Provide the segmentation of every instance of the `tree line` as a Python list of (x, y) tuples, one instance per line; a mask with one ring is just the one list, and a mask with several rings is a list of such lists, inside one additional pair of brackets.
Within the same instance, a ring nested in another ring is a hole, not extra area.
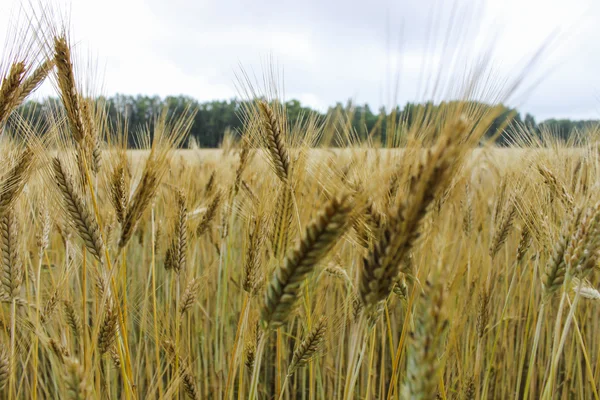
[[(187, 96), (170, 96), (166, 97), (137, 95), (133, 96), (119, 94), (108, 98), (102, 97), (97, 100), (104, 104), (109, 125), (125, 120), (131, 136), (129, 140), (131, 145), (135, 145), (133, 135), (136, 130), (146, 126), (151, 126), (154, 118), (166, 107), (172, 115), (179, 115), (191, 109), (196, 111), (189, 135), (203, 148), (212, 148), (219, 147), (227, 132), (239, 132), (243, 126), (243, 110), (247, 104), (237, 99), (217, 101), (201, 102)], [(432, 114), (443, 105), (430, 103), (419, 104), (408, 103), (404, 106), (389, 110), (382, 108), (374, 111), (368, 104), (358, 105), (337, 103), (323, 113), (302, 105), (298, 100), (290, 100), (285, 103), (286, 113), (289, 125), (293, 126), (301, 119), (312, 114), (323, 123), (330, 120), (326, 117), (339, 113), (345, 117), (345, 124), (350, 126), (357, 139), (364, 140), (368, 138), (386, 143), (385, 133), (389, 124), (393, 123), (397, 126), (402, 122), (409, 126), (425, 116)], [(517, 129), (530, 135), (540, 135), (544, 132), (551, 132), (553, 136), (566, 140), (575, 132), (581, 131), (600, 122), (596, 120), (549, 119), (538, 123), (532, 115), (528, 113), (523, 116), (515, 109), (501, 105), (502, 109), (497, 118), (491, 124), (485, 136), (496, 135), (498, 145), (510, 145), (511, 141), (510, 137)], [(38, 121), (44, 121), (48, 112), (59, 107), (59, 100), (55, 98), (47, 98), (40, 101), (29, 101), (19, 108), (19, 112), (27, 118)]]

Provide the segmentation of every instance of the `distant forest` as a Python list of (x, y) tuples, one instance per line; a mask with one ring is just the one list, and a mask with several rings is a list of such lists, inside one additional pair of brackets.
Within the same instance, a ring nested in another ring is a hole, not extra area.
[[(130, 133), (141, 127), (151, 125), (153, 118), (166, 107), (174, 114), (182, 113), (188, 106), (197, 109), (190, 134), (202, 148), (214, 148), (220, 146), (226, 132), (239, 132), (243, 125), (242, 116), (243, 102), (238, 100), (199, 102), (187, 96), (170, 96), (165, 98), (145, 96), (116, 95), (108, 98), (99, 98), (106, 103), (109, 123), (113, 123), (125, 115)], [(386, 124), (392, 114), (411, 124), (417, 116), (423, 115), (423, 109), (433, 110), (439, 106), (431, 103), (419, 104), (410, 103), (391, 111), (383, 109), (374, 111), (367, 105), (355, 105), (338, 103), (330, 108), (326, 113), (320, 113), (305, 106), (295, 99), (285, 103), (288, 121), (292, 125), (300, 118), (314, 112), (324, 121), (328, 114), (345, 110), (352, 118), (352, 126), (358, 138), (365, 140), (369, 135), (385, 143)], [(562, 119), (558, 120), (552, 119), (539, 122), (530, 114), (521, 115), (517, 110), (506, 107), (490, 127), (488, 136), (497, 132), (499, 127), (505, 127), (505, 133), (497, 138), (498, 145), (508, 145), (511, 127), (526, 127), (528, 132), (537, 136), (543, 131), (552, 132), (554, 136), (567, 140), (572, 133), (578, 130), (582, 130), (599, 122), (595, 120), (586, 121)], [(43, 120), (48, 110), (58, 106), (58, 99), (49, 98), (40, 102), (30, 101), (21, 106), (20, 113), (28, 118)], [(508, 119), (511, 124), (505, 124)]]

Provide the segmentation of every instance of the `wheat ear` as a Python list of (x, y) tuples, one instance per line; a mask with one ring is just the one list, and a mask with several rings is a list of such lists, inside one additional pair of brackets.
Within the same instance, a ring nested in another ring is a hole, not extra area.
[(264, 133), (264, 137), (267, 149), (270, 156), (271, 162), (279, 179), (284, 182), (288, 181), (290, 166), (289, 156), (285, 145), (283, 135), (281, 131), (279, 122), (274, 112), (267, 102), (261, 100), (258, 105), (262, 122), (262, 126)]
[(89, 252), (101, 263), (103, 259), (104, 249), (104, 243), (100, 231), (99, 226), (94, 214), (89, 210), (84, 202), (82, 197), (73, 183), (71, 178), (63, 166), (59, 158), (53, 158), (54, 175), (56, 179), (56, 183), (63, 197), (65, 208), (76, 230), (86, 246)]
[(217, 213), (218, 208), (221, 202), (222, 197), (221, 192), (217, 192), (208, 206), (205, 213), (202, 216), (202, 218), (196, 229), (196, 234), (198, 237), (204, 234), (208, 229), (210, 225), (215, 218)]
[(308, 363), (319, 350), (324, 340), (327, 328), (327, 318), (321, 316), (310, 331), (298, 346), (294, 352), (287, 374), (292, 375), (295, 371)]
[(15, 201), (24, 188), (33, 165), (34, 158), (34, 154), (31, 148), (25, 147), (19, 155), (15, 163), (9, 171), (4, 181), (2, 182), (0, 190), (0, 214), (4, 213)]
[(364, 260), (360, 282), (360, 293), (363, 303), (368, 306), (373, 306), (387, 298), (391, 291), (400, 271), (400, 265), (406, 258), (420, 234), (419, 230), (423, 220), (435, 198), (449, 182), (451, 174), (459, 160), (460, 149), (454, 141), (454, 135), (463, 132), (465, 128), (464, 121), (460, 120), (449, 128), (445, 136), (441, 137), (433, 149), (427, 151), (425, 160), (419, 166), (417, 174), (411, 178), (407, 198), (401, 202), (398, 211), (392, 213), (384, 229), (382, 229), (372, 249)]
[(257, 274), (258, 270), (263, 239), (263, 220), (260, 216), (253, 219), (251, 228), (248, 235), (248, 243), (246, 253), (246, 259), (244, 267), (244, 274), (242, 286), (246, 292), (252, 295), (257, 287)]
[(70, 128), (74, 138), (77, 143), (81, 143), (86, 135), (79, 95), (76, 86), (70, 49), (65, 37), (56, 37), (54, 41), (55, 58), (54, 58), (57, 69), (58, 83), (63, 104), (65, 108)]
[(6, 349), (6, 347), (0, 344), (0, 390), (3, 390), (6, 386), (8, 382), (10, 374), (10, 368), (9, 353)]
[(101, 355), (105, 354), (109, 350), (113, 344), (116, 338), (118, 330), (118, 314), (111, 305), (107, 305), (106, 310), (102, 324), (99, 331), (98, 338), (98, 349)]
[(23, 278), (23, 267), (20, 260), (18, 246), (18, 229), (17, 220), (12, 210), (10, 210), (4, 214), (0, 220), (0, 242), (2, 257), (2, 274), (1, 279), (4, 291), (8, 294), (11, 299), (18, 297), (19, 292)]
[(263, 305), (261, 311), (261, 317), (263, 326), (272, 328), (280, 326), (285, 322), (297, 299), (304, 280), (314, 269), (316, 265), (329, 251), (336, 243), (343, 233), (347, 224), (351, 208), (348, 197), (344, 196), (330, 200), (314, 220), (307, 226), (304, 234), (293, 250), (289, 252), (283, 263), (275, 271), (266, 291)]
[(419, 400), (432, 399), (436, 397), (439, 382), (440, 364), (439, 355), (442, 353), (448, 322), (443, 313), (444, 297), (443, 286), (439, 285), (433, 287), (429, 284), (427, 296), (424, 294), (421, 304), (422, 310), (415, 313), (415, 329), (410, 336), (409, 346), (407, 350), (407, 384), (410, 394), (408, 398)]
[(201, 281), (199, 278), (193, 278), (187, 285), (184, 291), (181, 302), (180, 307), (179, 314), (180, 312), (180, 318), (183, 318), (186, 312), (193, 306), (196, 301)]
[(47, 59), (37, 68), (34, 71), (30, 76), (25, 79), (19, 89), (18, 94), (15, 105), (16, 108), (23, 103), (27, 97), (35, 90), (39, 87), (42, 82), (48, 75), (52, 69), (54, 67), (55, 63), (54, 59)]
[(16, 106), (17, 99), (20, 87), (26, 70), (24, 62), (17, 62), (12, 65), (6, 77), (4, 78), (0, 87), (0, 124), (4, 123)]

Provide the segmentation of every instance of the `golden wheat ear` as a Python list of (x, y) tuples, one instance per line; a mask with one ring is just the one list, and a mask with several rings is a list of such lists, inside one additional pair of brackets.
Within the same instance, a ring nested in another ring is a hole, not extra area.
[(202, 282), (200, 278), (193, 278), (187, 285), (182, 296), (179, 312), (181, 318), (183, 318), (187, 311), (189, 311), (195, 303), (199, 293), (200, 284)]
[(286, 321), (299, 295), (300, 290), (305, 279), (314, 269), (319, 261), (331, 250), (345, 231), (352, 207), (348, 196), (344, 195), (329, 201), (315, 219), (307, 226), (304, 234), (293, 250), (289, 252), (282, 265), (277, 268), (267, 288), (261, 312), (263, 326), (272, 328), (280, 326)]
[(15, 103), (15, 107), (17, 107), (24, 103), (27, 97), (37, 89), (47, 77), (54, 67), (55, 65), (55, 59), (46, 59), (40, 66), (36, 68), (32, 74), (25, 79), (19, 89), (18, 95)]
[(152, 136), (147, 129), (142, 131), (140, 139), (141, 143), (150, 146), (150, 153), (145, 163), (141, 178), (129, 202), (122, 225), (121, 233), (118, 244), (119, 249), (123, 249), (132, 237), (136, 227), (156, 194), (168, 169), (173, 150), (179, 146), (188, 133), (195, 113), (186, 108), (182, 117), (169, 119), (167, 109), (154, 121), (154, 128)]
[(8, 382), (10, 373), (10, 367), (9, 354), (5, 346), (0, 343), (0, 390), (3, 390), (6, 386)]
[(92, 382), (83, 365), (76, 359), (71, 357), (65, 359), (66, 369), (65, 380), (64, 380), (69, 397), (75, 399), (85, 399), (92, 398), (93, 389)]
[(415, 330), (410, 334), (409, 347), (407, 354), (407, 363), (408, 363), (406, 380), (411, 399), (432, 399), (436, 397), (441, 366), (440, 357), (444, 350), (445, 333), (450, 325), (444, 311), (445, 300), (443, 286), (439, 284), (433, 285), (427, 283), (426, 291), (422, 297), (420, 306), (421, 310), (415, 314)]
[(101, 355), (105, 354), (111, 348), (113, 344), (116, 339), (118, 331), (118, 314), (113, 306), (107, 305), (104, 317), (98, 335), (98, 349)]
[[(196, 381), (196, 379), (191, 371), (189, 366), (184, 359), (179, 359), (181, 363), (181, 380), (186, 394), (189, 399), (194, 400), (200, 400), (200, 393)], [(178, 359), (177, 352), (175, 346), (172, 341), (168, 340), (163, 342), (163, 346), (168, 357), (170, 363), (174, 364), (176, 359)]]
[(262, 246), (264, 238), (263, 224), (263, 220), (262, 216), (260, 216), (251, 219), (251, 226), (248, 235), (248, 243), (246, 253), (246, 260), (244, 266), (244, 273), (242, 287), (248, 294), (253, 295), (257, 287), (258, 281), (258, 271)]
[(580, 220), (582, 215), (582, 209), (577, 207), (573, 212), (571, 219), (565, 223), (559, 239), (554, 246), (552, 255), (546, 265), (542, 278), (542, 283), (544, 290), (545, 298), (549, 297), (560, 289), (564, 282), (566, 274), (565, 252), (570, 242), (570, 239)]
[(258, 103), (264, 136), (264, 139), (273, 167), (278, 178), (283, 182), (287, 182), (290, 172), (290, 161), (288, 152), (285, 143), (283, 134), (281, 130), (281, 125), (275, 113), (269, 104), (263, 100)]
[(115, 212), (117, 220), (120, 224), (124, 223), (126, 211), (129, 203), (129, 182), (126, 165), (119, 163), (114, 169), (110, 178), (110, 200)]
[(3, 214), (0, 220), (0, 244), (2, 271), (1, 280), (3, 291), (8, 295), (10, 299), (15, 299), (19, 294), (24, 275), (23, 268), (19, 254), (19, 228), (17, 218), (12, 210)]
[(187, 244), (188, 216), (186, 203), (186, 199), (182, 191), (179, 191), (177, 195), (177, 216), (175, 224), (175, 228), (169, 249), (168, 248), (165, 264), (166, 269), (173, 269), (178, 275), (185, 269), (187, 258)]
[(222, 197), (222, 192), (218, 191), (208, 205), (196, 229), (196, 236), (199, 237), (206, 233), (217, 215), (218, 210), (221, 203)]
[(6, 77), (4, 77), (0, 86), (0, 125), (7, 121), (8, 118), (17, 105), (19, 95), (19, 91), (23, 81), (26, 70), (24, 62), (16, 62), (11, 67)]
[(294, 352), (290, 365), (287, 372), (288, 376), (293, 374), (297, 369), (302, 367), (308, 363), (317, 353), (320, 349), (324, 340), (327, 329), (327, 318), (321, 316), (310, 331), (298, 346)]
[(90, 211), (88, 207), (85, 203), (81, 194), (74, 184), (70, 175), (66, 170), (58, 157), (55, 157), (52, 162), (54, 173), (55, 182), (62, 196), (65, 209), (76, 231), (82, 239), (88, 250), (99, 262), (103, 262), (104, 252), (104, 242), (102, 238), (98, 222), (94, 213)]
[(65, 36), (54, 38), (54, 60), (57, 70), (58, 85), (61, 95), (61, 99), (67, 115), (67, 119), (74, 139), (77, 143), (81, 143), (84, 139), (86, 135), (84, 124), (84, 118), (82, 114), (81, 99), (76, 86), (76, 81), (73, 70), (73, 64), (71, 58), (71, 50)]
[(433, 203), (450, 183), (452, 178), (452, 171), (456, 171), (464, 155), (464, 145), (459, 143), (467, 128), (466, 122), (461, 118), (445, 126), (442, 135), (431, 149), (416, 149), (425, 153), (424, 159), (415, 164), (416, 173), (408, 178), (408, 193), (398, 206), (392, 207), (387, 223), (380, 233), (368, 255), (364, 258), (360, 278), (360, 296), (365, 306), (375, 306), (389, 296), (400, 271), (400, 267), (406, 260), (410, 252), (421, 233), (421, 226)]
[(34, 152), (30, 147), (26, 146), (18, 155), (14, 164), (4, 179), (0, 184), (0, 215), (7, 211), (14, 203), (24, 188), (33, 167), (34, 161)]

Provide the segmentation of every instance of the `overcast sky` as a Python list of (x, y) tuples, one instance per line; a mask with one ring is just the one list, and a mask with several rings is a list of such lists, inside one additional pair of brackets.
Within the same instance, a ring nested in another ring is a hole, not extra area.
[[(492, 54), (497, 83), (503, 77), (515, 80), (522, 68), (550, 37), (554, 39), (537, 64), (525, 76), (525, 87), (541, 80), (538, 85), (508, 99), (509, 104), (542, 119), (551, 117), (600, 118), (600, 2), (596, 0), (392, 0), (275, 0), (106, 0), (100, 1), (74, 0), (69, 2), (72, 39), (80, 53), (91, 55), (97, 60), (103, 85), (102, 94), (188, 95), (202, 101), (237, 97), (236, 76), (242, 69), (259, 77), (272, 58), (282, 73), (286, 99), (296, 98), (315, 108), (324, 109), (329, 105), (351, 98), (358, 103), (368, 103), (373, 107), (426, 99), (451, 97), (455, 90), (433, 90), (436, 76), (442, 75), (442, 87), (456, 86), (467, 67), (486, 54)], [(8, 12), (0, 14), (0, 35), (4, 35), (8, 25)], [(9, 9), (14, 0), (0, 0)]]

